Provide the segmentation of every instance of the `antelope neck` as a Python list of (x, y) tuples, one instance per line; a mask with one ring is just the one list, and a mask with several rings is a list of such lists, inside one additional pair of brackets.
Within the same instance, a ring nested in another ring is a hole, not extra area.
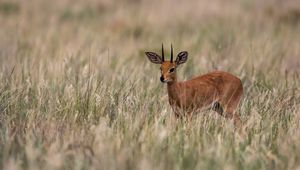
[(168, 96), (172, 98), (174, 98), (178, 95), (176, 95), (178, 91), (177, 89), (179, 84), (176, 80), (176, 78), (174, 81), (170, 82), (167, 83)]

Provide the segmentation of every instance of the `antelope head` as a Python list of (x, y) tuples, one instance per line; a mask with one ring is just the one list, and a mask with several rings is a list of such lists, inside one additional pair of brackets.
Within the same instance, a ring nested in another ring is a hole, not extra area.
[(163, 44), (162, 47), (162, 54), (161, 56), (153, 52), (145, 52), (148, 58), (152, 63), (159, 64), (161, 65), (160, 70), (161, 68), (161, 74), (160, 81), (164, 83), (177, 81), (176, 80), (176, 70), (179, 65), (184, 63), (186, 62), (188, 57), (188, 53), (187, 51), (183, 51), (179, 53), (178, 53), (177, 57), (175, 61), (173, 61), (173, 48), (171, 43), (171, 54), (170, 61), (165, 61)]

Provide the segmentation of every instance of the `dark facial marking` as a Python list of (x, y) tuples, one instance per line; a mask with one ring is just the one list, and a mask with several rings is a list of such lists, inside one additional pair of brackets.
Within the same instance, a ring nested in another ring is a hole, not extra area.
[(172, 68), (168, 71), (171, 73), (175, 71), (175, 68)]
[(162, 82), (164, 82), (164, 77), (162, 75), (160, 78), (161, 83)]

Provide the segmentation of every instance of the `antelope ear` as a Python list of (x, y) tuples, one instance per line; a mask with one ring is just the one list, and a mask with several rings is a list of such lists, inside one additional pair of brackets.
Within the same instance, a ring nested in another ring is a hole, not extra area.
[(157, 54), (153, 52), (145, 52), (145, 53), (150, 61), (153, 63), (157, 64), (161, 64), (162, 62), (162, 58)]
[(182, 64), (186, 62), (188, 58), (188, 52), (187, 51), (183, 51), (179, 53), (176, 59), (175, 63), (178, 65)]

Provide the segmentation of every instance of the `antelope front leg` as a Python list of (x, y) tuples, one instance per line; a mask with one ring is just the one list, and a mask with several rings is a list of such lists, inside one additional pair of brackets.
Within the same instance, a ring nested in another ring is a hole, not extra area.
[(171, 105), (171, 107), (175, 116), (177, 119), (182, 117), (181, 112), (180, 114), (180, 109), (175, 105)]
[(193, 115), (193, 112), (186, 109), (179, 108), (178, 106), (173, 106), (172, 108), (176, 118), (179, 119), (188, 118), (186, 119), (191, 120)]

